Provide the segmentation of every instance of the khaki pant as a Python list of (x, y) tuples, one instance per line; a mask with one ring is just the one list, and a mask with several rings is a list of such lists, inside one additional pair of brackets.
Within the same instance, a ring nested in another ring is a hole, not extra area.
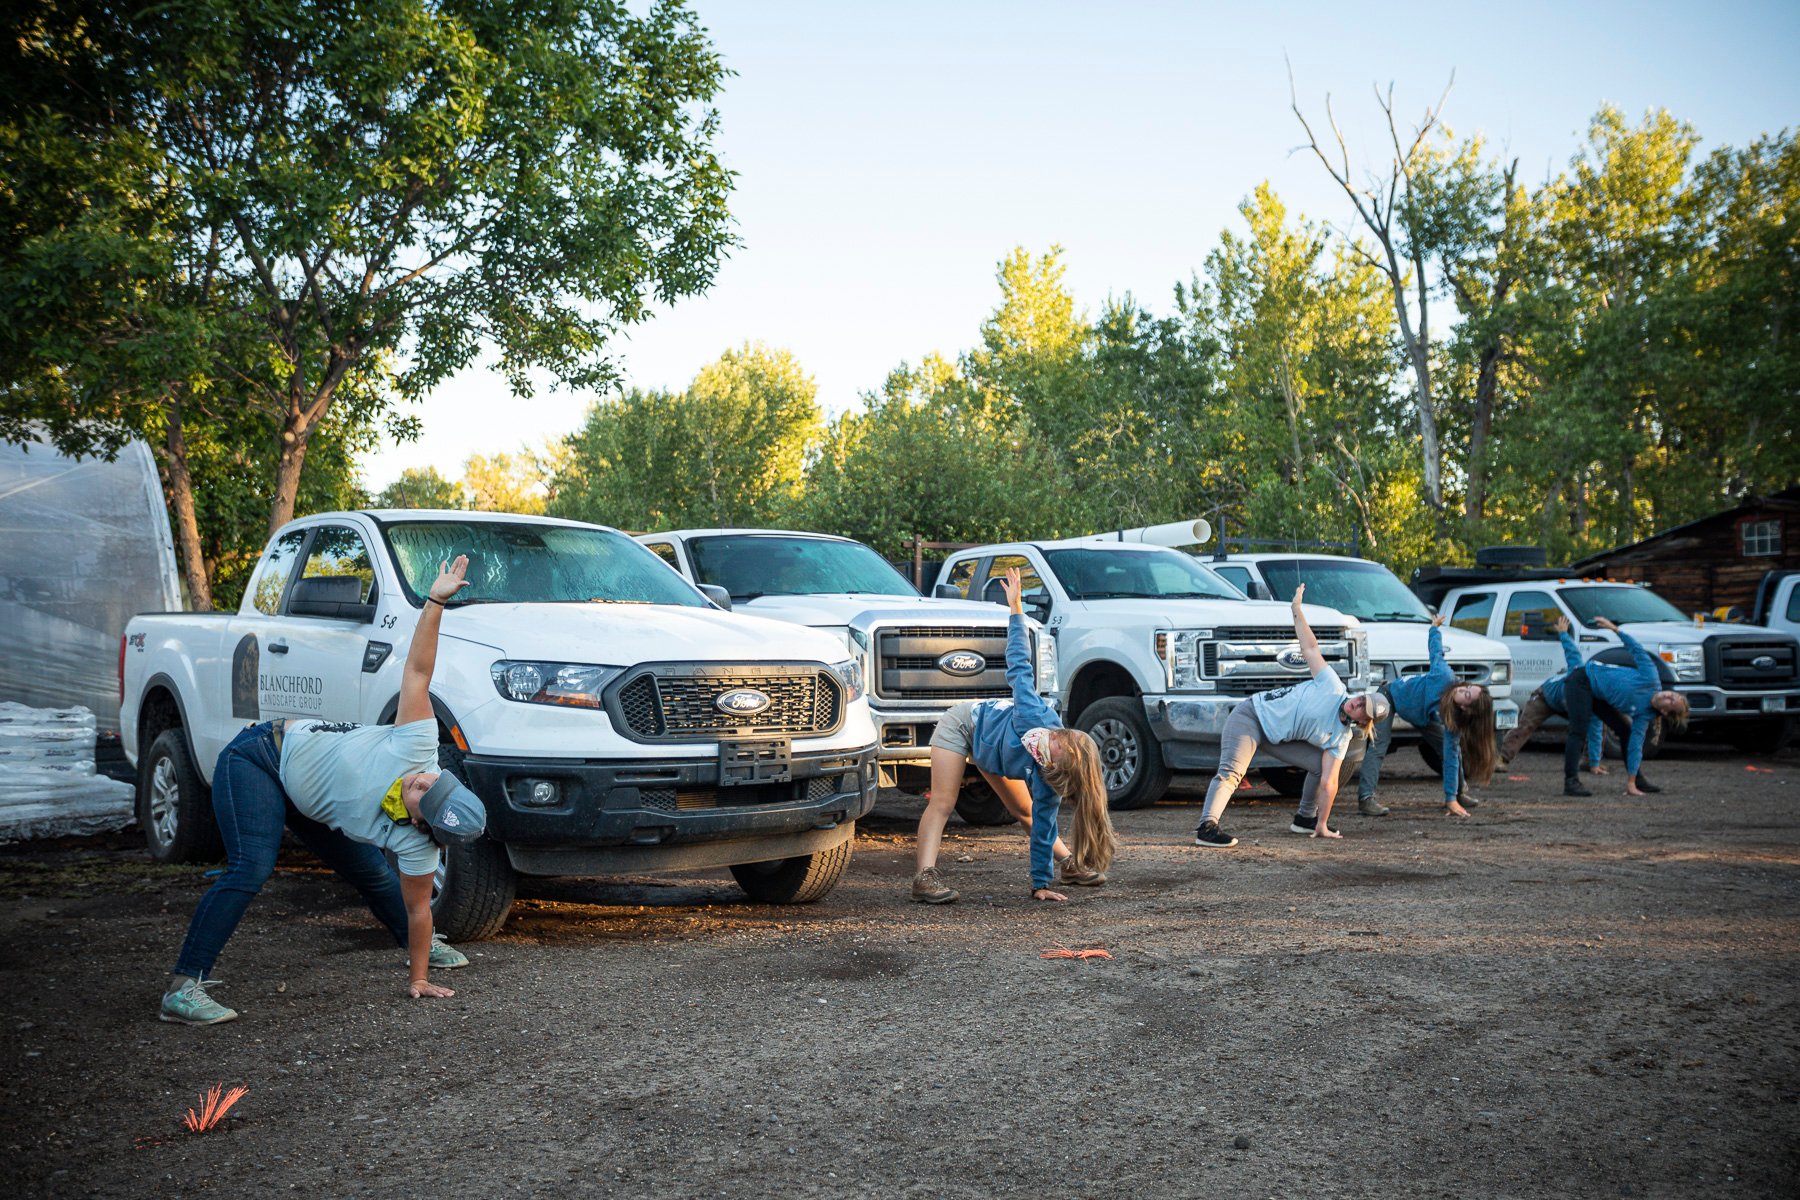
[(1500, 756), (1502, 764), (1509, 763), (1549, 718), (1557, 712), (1545, 699), (1540, 691), (1534, 691), (1519, 714), (1517, 725), (1505, 735), (1501, 745)]

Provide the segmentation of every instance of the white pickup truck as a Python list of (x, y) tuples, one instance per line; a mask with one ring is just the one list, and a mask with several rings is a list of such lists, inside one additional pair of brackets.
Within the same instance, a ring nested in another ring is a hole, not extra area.
[[(1665, 684), (1688, 698), (1690, 731), (1725, 740), (1748, 751), (1772, 753), (1788, 742), (1800, 711), (1800, 647), (1793, 636), (1757, 626), (1696, 623), (1654, 592), (1638, 584), (1574, 577), (1552, 568), (1517, 570), (1478, 568), (1426, 568), (1414, 574), (1413, 590), (1448, 614), (1450, 626), (1488, 635), (1508, 645), (1513, 657), (1515, 686), (1524, 697), (1564, 666), (1553, 625), (1558, 615), (1567, 617), (1584, 658), (1624, 664), (1631, 660), (1615, 635), (1594, 625), (1595, 618), (1605, 616), (1625, 629), (1661, 661)], [(1652, 723), (1645, 752), (1653, 756), (1660, 747), (1662, 721)]]
[[(1191, 556), (1175, 549), (1118, 539), (1141, 530), (1097, 537), (981, 546), (955, 552), (944, 562), (937, 584), (961, 596), (1002, 603), (999, 583), (1009, 567), (1021, 569), (1026, 611), (1046, 625), (1056, 640), (1062, 712), (1069, 724), (1093, 735), (1100, 749), (1112, 808), (1129, 809), (1153, 804), (1166, 791), (1172, 771), (1207, 771), (1217, 767), (1219, 734), (1229, 713), (1242, 698), (1308, 676), (1287, 604), (1252, 600)], [(1367, 687), (1367, 640), (1355, 617), (1310, 603), (1304, 609), (1328, 662), (1352, 690)], [(1301, 781), (1277, 759), (1260, 757), (1255, 762), (1267, 781), (1285, 793), (1296, 790)]]
[[(688, 529), (641, 535), (637, 539), (690, 581), (725, 590), (735, 611), (811, 627), (832, 635), (863, 668), (877, 734), (882, 784), (922, 793), (929, 784), (929, 743), (939, 717), (958, 701), (1010, 696), (1005, 674), (1007, 615), (982, 602), (924, 597), (871, 548), (852, 539), (797, 531), (742, 529)], [(1010, 824), (1014, 819), (975, 771), (968, 773), (956, 809), (967, 823), (983, 825)], [(1057, 687), (1056, 645), (1029, 621), (1039, 690), (1052, 697)]]
[(439, 561), (467, 553), (471, 584), (444, 613), (431, 699), (440, 724), (440, 762), (480, 795), (488, 808), (488, 837), (447, 851), (432, 904), (437, 927), (454, 941), (486, 936), (501, 927), (519, 875), (583, 876), (727, 866), (750, 897), (775, 904), (815, 901), (835, 887), (849, 859), (854, 822), (872, 807), (877, 790), (875, 741), (859, 665), (838, 641), (809, 629), (727, 613), (618, 530), (563, 520), (463, 512), (368, 511), (317, 515), (290, 523), (273, 536), (235, 614), (145, 614), (130, 620), (119, 648), (124, 752), (138, 767), (138, 814), (153, 855), (163, 861), (197, 861), (219, 856), (207, 785), (220, 749), (247, 724), (279, 717), (318, 717), (363, 723), (391, 722), (411, 632)]
[[(1276, 552), (1216, 554), (1206, 560), (1209, 567), (1250, 595), (1279, 600), (1290, 599), (1297, 585), (1305, 584), (1307, 596), (1358, 618), (1368, 636), (1370, 681), (1372, 686), (1429, 670), (1428, 637), (1432, 613), (1387, 567), (1367, 559), (1319, 554)], [(1475, 632), (1448, 626), (1442, 632), (1445, 654), (1459, 682), (1484, 685), (1493, 701), (1497, 730), (1509, 730), (1517, 724), (1518, 708), (1512, 697), (1512, 656), (1505, 644)], [(1399, 745), (1416, 743), (1429, 768), (1441, 774), (1441, 761), (1436, 742), (1422, 739), (1409, 723), (1396, 715), (1394, 743)]]

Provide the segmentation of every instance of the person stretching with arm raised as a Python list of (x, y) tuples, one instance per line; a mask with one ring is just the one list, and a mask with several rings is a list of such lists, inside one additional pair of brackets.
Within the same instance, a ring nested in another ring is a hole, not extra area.
[(1349, 748), (1355, 725), (1368, 732), (1373, 723), (1387, 716), (1392, 706), (1387, 697), (1374, 690), (1349, 697), (1338, 674), (1327, 664), (1302, 610), (1304, 585), (1296, 588), (1291, 604), (1296, 635), (1311, 677), (1307, 682), (1259, 693), (1237, 704), (1227, 719), (1221, 735), (1220, 762), (1208, 792), (1194, 844), (1209, 848), (1233, 847), (1238, 839), (1219, 828), (1219, 819), (1260, 749), (1307, 773), (1302, 790), (1300, 814), (1315, 814), (1309, 833), (1318, 838), (1340, 838), (1328, 825), (1338, 780), (1338, 769)]
[[(1575, 768), (1584, 730), (1590, 709), (1598, 709), (1603, 701), (1631, 722), (1628, 732), (1621, 740), (1625, 758), (1626, 794), (1637, 796), (1662, 790), (1644, 779), (1640, 770), (1644, 744), (1651, 722), (1667, 717), (1679, 727), (1685, 726), (1688, 708), (1686, 698), (1677, 692), (1663, 689), (1657, 661), (1636, 639), (1605, 617), (1594, 619), (1594, 626), (1615, 633), (1632, 656), (1633, 664), (1629, 667), (1589, 661), (1583, 671), (1572, 674), (1564, 693), (1571, 723), (1564, 750), (1565, 792), (1571, 782), (1580, 787)], [(1590, 759), (1598, 767), (1598, 754)]]

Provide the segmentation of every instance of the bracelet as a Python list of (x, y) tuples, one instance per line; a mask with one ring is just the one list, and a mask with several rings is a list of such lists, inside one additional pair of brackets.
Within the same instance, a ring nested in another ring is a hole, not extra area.
[(435, 603), (441, 608), (445, 608), (446, 606), (444, 602), (432, 596), (428, 595), (425, 599), (426, 603)]

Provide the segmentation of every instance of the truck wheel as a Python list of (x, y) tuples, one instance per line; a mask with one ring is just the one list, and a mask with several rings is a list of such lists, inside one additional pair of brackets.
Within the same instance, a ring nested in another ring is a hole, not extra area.
[(1731, 745), (1747, 753), (1762, 755), (1773, 755), (1787, 746), (1792, 737), (1794, 722), (1792, 717), (1777, 717), (1770, 719), (1732, 723), (1727, 735)]
[[(470, 844), (454, 844), (441, 850), (438, 870), (434, 880), (432, 906), (434, 930), (453, 942), (481, 940), (492, 936), (502, 929), (516, 895), (517, 876), (502, 845), (485, 836)], [(463, 754), (452, 744), (441, 744), (439, 750), (439, 767), (467, 785), (467, 777), (462, 767)]]
[(1128, 697), (1111, 697), (1091, 703), (1081, 714), (1078, 726), (1093, 737), (1098, 747), (1111, 810), (1134, 810), (1154, 804), (1167, 789), (1171, 773), (1164, 765), (1160, 749), (1139, 700)]
[(439, 867), (433, 886), (432, 912), (434, 930), (453, 942), (477, 941), (493, 936), (503, 927), (516, 894), (516, 875), (502, 846), (485, 836), (470, 844), (454, 844), (441, 850)]
[(809, 855), (765, 862), (732, 865), (730, 869), (738, 884), (752, 900), (772, 904), (800, 904), (816, 902), (829, 894), (841, 879), (851, 858), (853, 838), (832, 848)]
[(956, 814), (968, 825), (984, 827), (998, 827), (1016, 823), (1017, 819), (1005, 806), (997, 795), (984, 779), (977, 775), (965, 781), (958, 795), (955, 807)]
[(1296, 768), (1282, 767), (1278, 768), (1261, 768), (1260, 772), (1265, 783), (1285, 798), (1294, 799), (1300, 797), (1303, 791), (1306, 773)]
[[(1659, 757), (1664, 746), (1664, 724), (1660, 718), (1652, 721), (1646, 735), (1642, 753), (1642, 757), (1647, 760)], [(1610, 728), (1602, 724), (1603, 750), (1609, 758), (1623, 760), (1625, 750)]]
[(194, 768), (183, 731), (179, 727), (164, 730), (153, 742), (140, 763), (135, 812), (153, 860), (167, 864), (206, 863), (222, 860), (224, 852), (212, 807), (211, 794)]

